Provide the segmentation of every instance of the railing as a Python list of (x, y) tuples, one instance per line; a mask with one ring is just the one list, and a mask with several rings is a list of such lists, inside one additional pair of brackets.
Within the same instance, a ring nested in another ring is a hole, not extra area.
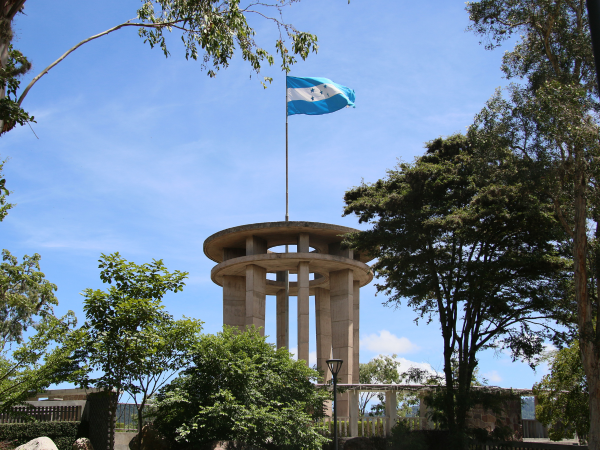
[(23, 416), (28, 416), (38, 421), (44, 422), (55, 421), (79, 421), (81, 417), (81, 408), (80, 404), (75, 406), (49, 406), (37, 407), (17, 406), (12, 408), (11, 413), (0, 413), (0, 423), (24, 423), (32, 420)]
[[(385, 437), (388, 424), (389, 418), (385, 416), (361, 416), (358, 420), (358, 431), (357, 435), (360, 437), (368, 437), (372, 436)], [(397, 417), (395, 421), (402, 421), (406, 423), (409, 429), (416, 430), (426, 429), (427, 420), (419, 417)], [(351, 437), (350, 417), (338, 417), (338, 437)], [(330, 435), (333, 435), (333, 418), (329, 417), (324, 417), (323, 422)]]
[(587, 450), (588, 446), (577, 446), (546, 442), (541, 443), (533, 442), (527, 442), (512, 441), (508, 442), (475, 443), (469, 444), (469, 450), (530, 450), (534, 449), (543, 450), (572, 450), (574, 449)]

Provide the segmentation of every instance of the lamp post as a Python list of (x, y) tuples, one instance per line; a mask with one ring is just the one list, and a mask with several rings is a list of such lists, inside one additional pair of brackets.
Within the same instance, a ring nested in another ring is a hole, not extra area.
[(337, 382), (337, 376), (343, 364), (343, 360), (339, 359), (331, 359), (326, 361), (328, 367), (332, 374), (333, 384), (333, 398), (334, 432), (334, 445), (333, 449), (338, 450), (338, 439), (337, 416), (337, 404), (336, 400)]

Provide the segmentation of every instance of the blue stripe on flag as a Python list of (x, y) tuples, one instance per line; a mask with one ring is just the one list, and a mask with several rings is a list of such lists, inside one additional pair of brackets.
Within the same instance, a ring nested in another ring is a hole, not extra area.
[(344, 86), (337, 84), (326, 78), (310, 77), (295, 77), (287, 76), (287, 94), (288, 116), (297, 114), (316, 115), (328, 114), (339, 110), (347, 106), (354, 107), (355, 95), (354, 90)]

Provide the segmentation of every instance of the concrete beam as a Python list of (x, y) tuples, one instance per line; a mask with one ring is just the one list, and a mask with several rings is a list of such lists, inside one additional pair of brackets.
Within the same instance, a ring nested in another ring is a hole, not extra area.
[(244, 276), (223, 276), (223, 321), (224, 325), (236, 327), (241, 331), (244, 331), (246, 320), (246, 280)]

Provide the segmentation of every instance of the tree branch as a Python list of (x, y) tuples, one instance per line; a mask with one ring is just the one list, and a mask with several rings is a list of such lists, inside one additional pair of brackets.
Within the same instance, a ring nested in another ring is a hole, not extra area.
[(104, 36), (122, 28), (130, 26), (148, 28), (162, 28), (176, 25), (178, 23), (183, 21), (183, 18), (176, 21), (155, 24), (133, 23), (130, 20), (84, 40), (80, 42), (66, 52), (59, 58), (47, 67), (30, 82), (21, 95), (17, 103), (20, 106), (29, 91), (38, 80), (46, 74), (54, 67), (63, 60), (70, 54), (82, 45), (98, 38)]

